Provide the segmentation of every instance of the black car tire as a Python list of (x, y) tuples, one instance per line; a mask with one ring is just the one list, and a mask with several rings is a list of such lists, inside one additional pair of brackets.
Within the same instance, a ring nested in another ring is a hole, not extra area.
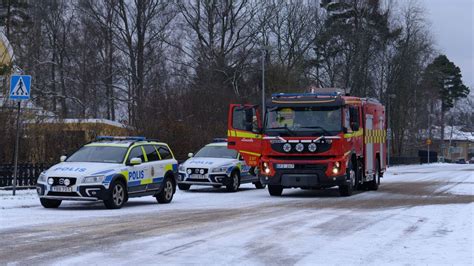
[(268, 185), (268, 190), (270, 195), (273, 196), (281, 196), (283, 191), (283, 187), (280, 185)]
[(121, 181), (113, 181), (109, 189), (109, 194), (108, 198), (104, 200), (104, 204), (107, 209), (119, 209), (125, 204), (127, 196), (127, 191), (125, 186), (123, 182)]
[(156, 195), (156, 200), (161, 204), (166, 204), (171, 202), (173, 198), (174, 192), (175, 191), (173, 182), (171, 178), (167, 177), (166, 177), (163, 183), (163, 187), (160, 192)]
[(267, 186), (264, 184), (263, 184), (259, 181), (258, 181), (254, 183), (253, 183), (257, 189), (263, 189)]
[(61, 200), (49, 199), (42, 198), (40, 199), (41, 205), (45, 208), (58, 208), (60, 205), (62, 201)]
[(240, 177), (238, 172), (236, 171), (234, 171), (233, 173), (232, 171), (230, 183), (226, 185), (226, 190), (229, 192), (234, 192), (238, 191), (238, 190), (240, 186)]

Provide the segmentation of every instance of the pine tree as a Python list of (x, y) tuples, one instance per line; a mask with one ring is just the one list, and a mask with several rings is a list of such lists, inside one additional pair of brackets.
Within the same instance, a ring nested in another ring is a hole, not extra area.
[(425, 71), (423, 83), (425, 87), (429, 88), (438, 92), (439, 98), (441, 101), (441, 140), (444, 140), (445, 113), (454, 107), (455, 101), (461, 98), (466, 98), (470, 91), (463, 83), (460, 68), (452, 62), (444, 55), (439, 55), (432, 63), (428, 65)]

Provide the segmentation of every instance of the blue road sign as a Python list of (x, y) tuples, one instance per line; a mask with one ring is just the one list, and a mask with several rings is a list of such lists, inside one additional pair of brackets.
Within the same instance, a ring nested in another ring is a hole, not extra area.
[(26, 100), (30, 99), (31, 77), (32, 76), (26, 75), (12, 75), (10, 81), (10, 99), (15, 100)]

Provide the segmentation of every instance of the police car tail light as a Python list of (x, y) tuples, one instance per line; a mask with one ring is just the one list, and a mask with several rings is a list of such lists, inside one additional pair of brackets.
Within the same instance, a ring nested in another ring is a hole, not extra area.
[(84, 177), (82, 181), (82, 183), (99, 183), (103, 182), (103, 181), (105, 178), (105, 176), (87, 176), (89, 177)]

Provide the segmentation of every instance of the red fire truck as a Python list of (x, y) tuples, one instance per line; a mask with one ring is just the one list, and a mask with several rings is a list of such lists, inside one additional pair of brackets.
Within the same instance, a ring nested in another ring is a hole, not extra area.
[(386, 167), (386, 129), (385, 108), (377, 100), (343, 95), (337, 91), (329, 92), (292, 94), (284, 93), (274, 94), (267, 103), (263, 114), (259, 113), (258, 106), (252, 105), (231, 104), (228, 116), (228, 148), (238, 150), (248, 165), (255, 167), (255, 171), (260, 177), (261, 184), (268, 184), (269, 195), (280, 196), (284, 188), (320, 189), (338, 186), (341, 196), (350, 196), (355, 189), (377, 190)]

